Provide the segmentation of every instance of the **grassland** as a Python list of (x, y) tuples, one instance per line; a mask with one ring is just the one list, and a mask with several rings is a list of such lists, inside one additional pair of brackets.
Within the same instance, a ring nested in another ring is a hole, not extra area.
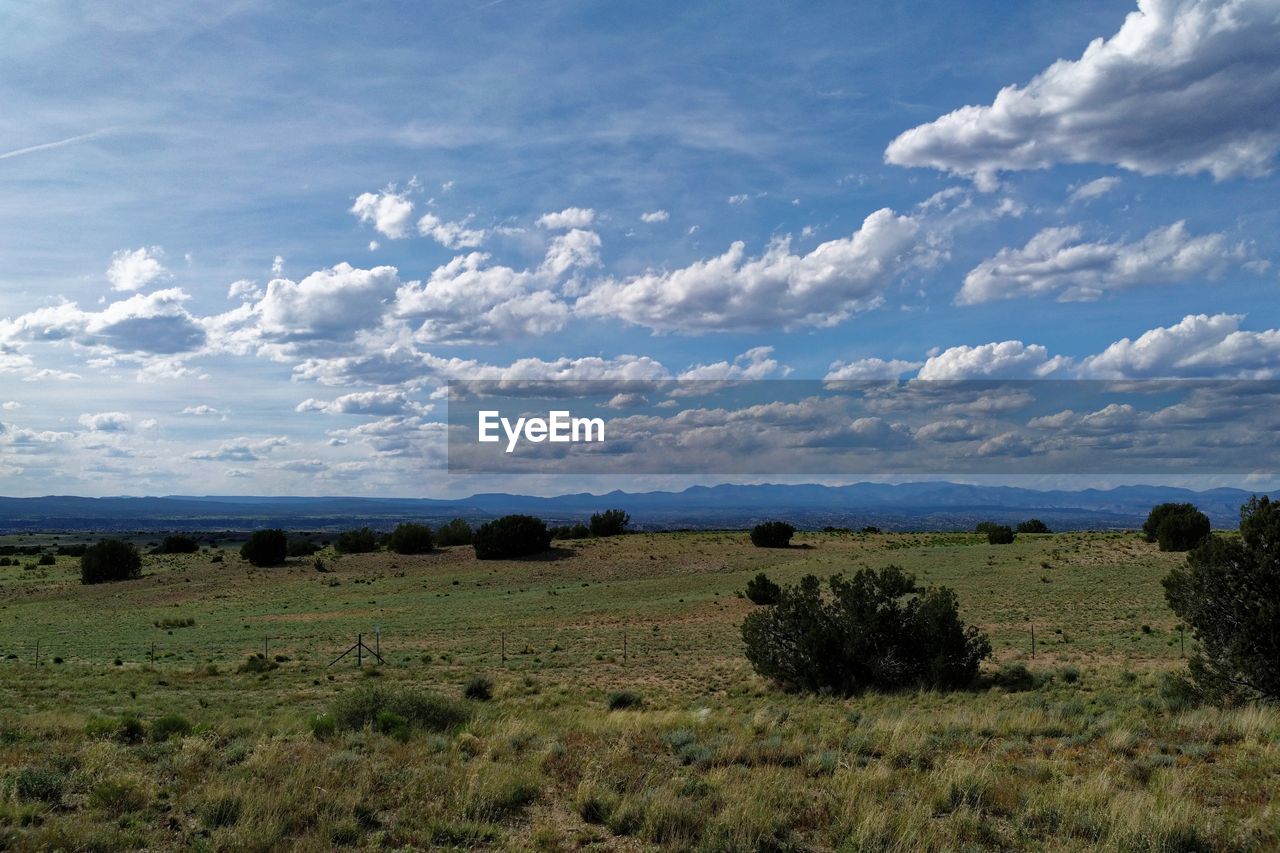
[[(130, 849), (398, 848), (804, 850), (1264, 850), (1280, 848), (1280, 712), (1273, 708), (1218, 709), (1189, 706), (1164, 677), (1182, 667), (1180, 637), (1158, 581), (1181, 556), (1160, 553), (1131, 533), (1024, 536), (1004, 547), (964, 534), (800, 534), (791, 550), (754, 549), (744, 533), (663, 533), (564, 543), (544, 560), (477, 563), (467, 547), (411, 557), (383, 553), (306, 559), (258, 570), (227, 552), (147, 557), (141, 581), (81, 587), (75, 560), (0, 568), (0, 849)], [(788, 695), (756, 678), (742, 656), (737, 625), (752, 606), (737, 593), (761, 569), (782, 581), (892, 563), (958, 592), (964, 617), (987, 631), (997, 653), (989, 668), (1022, 663), (1036, 676), (1031, 683), (956, 693), (870, 694), (849, 699)], [(469, 721), (438, 731), (400, 728), (327, 731), (315, 717), (369, 686), (445, 695), (470, 711)], [(328, 662), (381, 625), (382, 666)], [(488, 702), (462, 700), (462, 685), (480, 674), (495, 684)], [(643, 697), (639, 707), (610, 711), (607, 697), (623, 690)], [(147, 732), (121, 737), (118, 721), (137, 716)]]

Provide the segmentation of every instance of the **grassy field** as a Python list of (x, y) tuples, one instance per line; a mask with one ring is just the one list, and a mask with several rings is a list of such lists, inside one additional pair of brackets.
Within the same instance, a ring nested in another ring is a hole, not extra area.
[[(1132, 533), (1025, 536), (1004, 547), (969, 534), (800, 534), (790, 550), (754, 549), (743, 532), (645, 534), (561, 544), (543, 560), (477, 563), (468, 547), (411, 557), (382, 553), (300, 559), (280, 568), (254, 569), (231, 551), (145, 558), (142, 580), (84, 588), (73, 557), (39, 568), (30, 556), (0, 573), (0, 849), (330, 849), (341, 846), (395, 848), (806, 850), (1267, 850), (1280, 848), (1280, 712), (1273, 708), (1214, 709), (1189, 706), (1165, 675), (1182, 669), (1180, 635), (1158, 581), (1183, 555), (1161, 554)], [(780, 581), (891, 564), (958, 591), (963, 617), (989, 633), (996, 654), (988, 669), (1023, 663), (1035, 677), (1026, 683), (958, 693), (870, 694), (848, 700), (784, 694), (756, 677), (743, 657), (737, 626), (752, 607), (738, 592), (761, 569)], [(436, 717), (381, 720), (363, 729), (330, 728), (344, 706), (372, 690), (448, 697)], [(384, 666), (328, 665), (363, 632), (369, 645), (379, 625)], [(493, 681), (491, 701), (463, 700), (463, 686), (478, 675)], [(619, 693), (636, 694), (642, 704), (611, 710)]]

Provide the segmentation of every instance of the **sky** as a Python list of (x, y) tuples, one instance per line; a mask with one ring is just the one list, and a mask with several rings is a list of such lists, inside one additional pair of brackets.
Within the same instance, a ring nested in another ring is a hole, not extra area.
[(126, 4), (1, 2), (0, 57), (0, 494), (321, 494), (443, 496), (490, 488), (533, 493), (675, 484), (661, 478), (451, 477), (443, 470), (444, 383), (452, 379), (997, 379), (1280, 378), (1276, 155), (1280, 148), (1280, 4), (1277, 0), (1100, 2), (695, 3), (534, 2)]

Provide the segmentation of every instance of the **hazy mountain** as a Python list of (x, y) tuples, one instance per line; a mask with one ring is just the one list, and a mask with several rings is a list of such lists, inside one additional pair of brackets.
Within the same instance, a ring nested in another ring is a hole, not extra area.
[(0, 498), (0, 533), (30, 530), (236, 530), (267, 526), (328, 530), (362, 524), (385, 528), (405, 519), (441, 521), (460, 516), (474, 522), (509, 513), (531, 513), (554, 523), (584, 520), (594, 511), (617, 507), (631, 512), (635, 526), (654, 529), (678, 528), (741, 527), (769, 518), (784, 518), (803, 528), (878, 526), (885, 529), (968, 529), (981, 520), (1015, 522), (1035, 515), (1055, 529), (1110, 529), (1139, 527), (1152, 505), (1167, 501), (1193, 502), (1209, 515), (1216, 527), (1235, 527), (1240, 506), (1252, 494), (1244, 490), (1221, 488), (1201, 492), (1165, 486), (1125, 486), (1106, 490), (1044, 491), (1014, 487), (925, 482), (893, 485), (864, 483), (842, 486), (768, 484), (700, 486), (677, 492), (573, 494), (545, 498), (488, 492), (459, 500), (279, 497), (189, 496), (88, 498), (71, 496)]

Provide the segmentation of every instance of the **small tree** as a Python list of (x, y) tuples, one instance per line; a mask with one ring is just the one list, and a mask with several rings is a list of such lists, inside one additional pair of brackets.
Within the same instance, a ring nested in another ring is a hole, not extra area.
[(745, 593), (748, 599), (755, 604), (763, 606), (777, 604), (782, 592), (781, 587), (762, 572), (746, 584)]
[(999, 528), (1001, 525), (993, 521), (984, 521), (977, 524), (975, 528), (975, 533), (984, 535), (988, 535), (991, 530)]
[(160, 546), (159, 551), (166, 554), (195, 553), (199, 551), (199, 544), (196, 539), (187, 535), (175, 534), (164, 537)]
[(780, 521), (769, 521), (757, 525), (750, 531), (750, 538), (754, 546), (769, 548), (784, 548), (789, 547), (790, 541), (796, 529), (788, 523)]
[(986, 531), (988, 544), (1011, 544), (1015, 539), (1015, 533), (1008, 525), (991, 525)]
[(320, 550), (320, 546), (316, 543), (306, 538), (297, 538), (289, 537), (287, 544), (287, 555), (290, 557), (307, 557), (312, 556)]
[(1241, 508), (1240, 539), (1210, 535), (1188, 554), (1186, 567), (1173, 570), (1163, 581), (1168, 602), (1175, 613), (1189, 625), (1200, 646), (1190, 661), (1189, 670), (1198, 689), (1208, 698), (1224, 703), (1255, 699), (1280, 700), (1280, 504), (1265, 496), (1253, 498)]
[(91, 584), (136, 579), (141, 577), (141, 558), (137, 549), (133, 544), (117, 539), (105, 539), (86, 549), (81, 558), (81, 579), (83, 584)]
[(809, 574), (796, 586), (783, 587), (777, 605), (748, 614), (741, 628), (747, 656), (756, 671), (780, 684), (809, 691), (848, 695), (870, 688), (896, 689), (913, 687), (952, 688), (965, 686), (977, 678), (980, 662), (992, 653), (986, 635), (959, 619), (956, 595), (944, 587), (918, 587), (913, 578), (894, 565), (881, 570), (863, 569), (847, 580), (838, 575), (831, 577), (825, 597), (818, 577)]
[(551, 534), (542, 520), (528, 515), (508, 515), (482, 525), (475, 531), (473, 545), (477, 559), (509, 559), (539, 553), (550, 548)]
[(340, 534), (334, 544), (335, 550), (340, 553), (367, 553), (377, 550), (377, 538), (374, 532), (367, 526), (357, 530), (349, 530)]
[(285, 533), (281, 528), (256, 530), (241, 548), (240, 552), (241, 556), (252, 564), (261, 567), (278, 565), (284, 563), (287, 555), (287, 538)]
[(1160, 551), (1187, 551), (1193, 548), (1210, 533), (1211, 527), (1210, 520), (1191, 503), (1164, 503), (1153, 508), (1143, 526), (1143, 533), (1147, 542), (1158, 542)]
[(1033, 518), (1019, 523), (1016, 529), (1016, 533), (1039, 534), (1046, 534), (1052, 532), (1044, 522), (1037, 518)]
[(472, 544), (473, 538), (473, 532), (471, 527), (464, 519), (456, 518), (439, 527), (436, 536), (436, 544), (441, 547)]
[(591, 516), (589, 524), (590, 535), (596, 537), (614, 536), (625, 533), (630, 521), (630, 515), (621, 509), (611, 509), (601, 513), (596, 513)]
[(413, 523), (402, 523), (397, 526), (388, 537), (387, 544), (389, 550), (399, 554), (422, 554), (431, 551), (433, 547), (433, 538), (431, 528), (425, 525)]

